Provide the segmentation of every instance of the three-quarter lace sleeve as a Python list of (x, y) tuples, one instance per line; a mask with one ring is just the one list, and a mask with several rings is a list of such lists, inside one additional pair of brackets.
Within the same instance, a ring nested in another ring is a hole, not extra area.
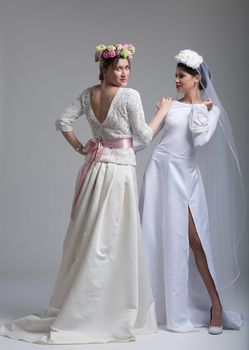
[(133, 89), (129, 89), (129, 93), (127, 97), (127, 111), (133, 134), (138, 137), (138, 138), (143, 144), (147, 144), (151, 141), (153, 137), (153, 133), (151, 128), (149, 127), (145, 121), (144, 112), (140, 95), (137, 91)]
[(68, 106), (59, 117), (56, 121), (55, 123), (56, 127), (56, 131), (57, 130), (65, 132), (68, 132), (73, 130), (72, 123), (77, 119), (83, 114), (84, 114), (82, 96), (84, 94), (80, 94), (73, 103)]
[(193, 105), (191, 114), (189, 120), (189, 127), (192, 133), (193, 138), (193, 142), (195, 146), (201, 146), (207, 143), (210, 139), (215, 131), (218, 122), (220, 111), (218, 107), (214, 106), (212, 108), (209, 112), (205, 104), (199, 104), (197, 105)]

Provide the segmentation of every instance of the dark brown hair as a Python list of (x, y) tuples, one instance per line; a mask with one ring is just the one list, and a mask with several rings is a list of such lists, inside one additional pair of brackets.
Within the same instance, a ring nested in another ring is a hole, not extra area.
[(199, 84), (199, 89), (202, 90), (206, 88), (207, 87), (207, 83), (205, 79), (204, 78), (203, 74), (201, 74), (201, 68), (200, 71), (199, 71), (184, 64), (180, 62), (178, 62), (177, 65), (177, 67), (188, 73), (194, 77), (199, 74), (201, 77)]
[[(119, 59), (125, 59), (121, 57), (112, 57), (107, 59), (102, 58), (100, 61), (99, 65), (100, 71), (99, 76), (99, 80), (103, 81), (104, 77), (103, 74), (103, 70), (107, 70), (110, 65), (114, 70), (117, 65)], [(127, 57), (127, 59), (129, 63), (129, 67), (131, 67), (131, 63), (129, 57)]]

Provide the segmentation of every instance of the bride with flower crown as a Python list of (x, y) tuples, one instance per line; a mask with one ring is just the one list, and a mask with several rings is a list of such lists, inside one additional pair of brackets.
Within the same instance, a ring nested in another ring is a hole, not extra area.
[(174, 100), (167, 114), (162, 130), (161, 140), (155, 149), (145, 171), (140, 198), (140, 208), (143, 234), (149, 259), (151, 280), (155, 301), (158, 324), (172, 331), (183, 332), (195, 331), (198, 327), (207, 326), (210, 334), (221, 334), (224, 328), (238, 329), (243, 323), (240, 314), (227, 310), (228, 306), (224, 297), (239, 275), (239, 268), (237, 260), (237, 248), (243, 229), (245, 211), (243, 186), (237, 154), (228, 117), (214, 89), (211, 79), (211, 75), (202, 57), (193, 50), (182, 50), (176, 57), (177, 63), (175, 79), (177, 92), (182, 93), (183, 97), (179, 100)]
[[(148, 144), (164, 119), (171, 102), (169, 98), (162, 98), (158, 103), (158, 111), (150, 123), (146, 124), (139, 92), (127, 87), (130, 70), (130, 60), (136, 49), (131, 45), (124, 45), (100, 45), (96, 47), (95, 59), (100, 65), (100, 84), (84, 90), (56, 121), (56, 128), (60, 130), (72, 147), (82, 155), (86, 155), (85, 162), (78, 174), (72, 208), (71, 219), (64, 242), (62, 260), (49, 307), (44, 314), (26, 316), (2, 327), (0, 331), (1, 335), (32, 342), (48, 344), (104, 343), (115, 341), (124, 342), (134, 340), (136, 334), (153, 334), (156, 330), (156, 321), (153, 298), (146, 267), (141, 236), (141, 230), (138, 210), (135, 166), (136, 162), (132, 144), (132, 137), (135, 133), (143, 144)], [(73, 132), (72, 123), (83, 114), (86, 116), (95, 137), (83, 146)]]

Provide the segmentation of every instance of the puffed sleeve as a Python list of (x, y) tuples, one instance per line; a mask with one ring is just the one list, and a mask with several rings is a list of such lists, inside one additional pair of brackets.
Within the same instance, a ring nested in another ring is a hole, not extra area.
[(69, 132), (73, 130), (72, 125), (73, 122), (77, 119), (83, 114), (84, 114), (83, 103), (82, 98), (83, 100), (83, 94), (80, 94), (75, 100), (75, 101), (68, 106), (59, 117), (56, 121), (55, 123), (56, 127), (56, 131), (57, 130), (65, 132)]
[(210, 139), (214, 133), (219, 119), (220, 110), (217, 106), (213, 106), (209, 112), (205, 104), (198, 104), (193, 105), (191, 114), (189, 120), (189, 127), (192, 133), (193, 138), (193, 142), (196, 147), (201, 146), (207, 143)]
[(147, 145), (151, 141), (153, 137), (153, 133), (151, 128), (149, 127), (145, 121), (144, 112), (140, 95), (137, 91), (133, 89), (129, 89), (129, 93), (127, 97), (127, 111), (131, 126), (133, 134), (134, 134), (134, 138), (138, 139), (137, 142), (140, 141), (144, 144)]

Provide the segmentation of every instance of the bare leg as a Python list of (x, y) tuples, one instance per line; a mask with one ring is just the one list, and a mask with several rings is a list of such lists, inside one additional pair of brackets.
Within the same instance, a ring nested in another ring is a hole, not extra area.
[(189, 240), (190, 246), (194, 254), (197, 268), (201, 276), (206, 287), (211, 300), (212, 306), (212, 319), (210, 325), (214, 326), (218, 326), (218, 327), (222, 325), (222, 308), (218, 293), (215, 284), (208, 267), (206, 256), (204, 251), (195, 226), (191, 212), (189, 211)]

